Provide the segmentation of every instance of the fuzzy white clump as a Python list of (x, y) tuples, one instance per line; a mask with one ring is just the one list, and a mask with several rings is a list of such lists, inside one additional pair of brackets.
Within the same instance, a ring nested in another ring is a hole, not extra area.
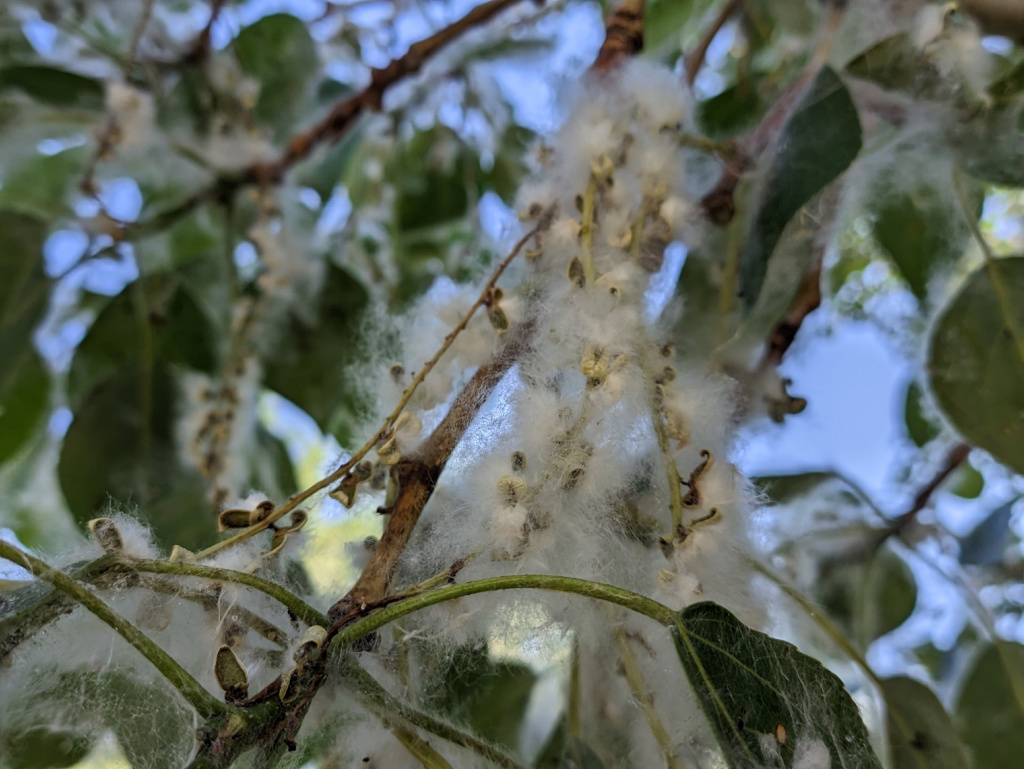
[(820, 739), (805, 739), (797, 740), (794, 755), (792, 769), (832, 769), (831, 755), (825, 743)]
[(125, 151), (131, 152), (144, 150), (152, 143), (155, 118), (155, 107), (151, 95), (120, 82), (112, 81), (107, 84), (106, 106), (116, 126), (115, 144)]

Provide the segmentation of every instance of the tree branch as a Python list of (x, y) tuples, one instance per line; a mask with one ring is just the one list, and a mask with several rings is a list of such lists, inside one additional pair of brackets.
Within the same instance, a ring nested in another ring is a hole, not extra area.
[(158, 645), (76, 580), (7, 542), (0, 540), (0, 557), (26, 568), (39, 578), (49, 583), (81, 605), (106, 624), (144, 656), (196, 711), (200, 717), (206, 719), (225, 714), (230, 709), (205, 690), (183, 667)]
[(625, 0), (622, 4), (612, 15), (606, 25), (606, 37), (592, 66), (592, 71), (607, 72), (615, 68), (623, 59), (634, 56), (642, 50), (644, 43), (644, 30), (643, 19), (645, 0)]
[(948, 453), (945, 460), (936, 473), (918, 492), (909, 508), (892, 522), (891, 533), (899, 534), (903, 531), (915, 520), (917, 516), (928, 504), (932, 496), (938, 487), (965, 461), (971, 450), (971, 446), (965, 443), (957, 443)]
[(685, 75), (686, 83), (692, 86), (704, 62), (707, 51), (715, 38), (724, 26), (741, 5), (741, 0), (727, 0), (703, 34), (692, 52), (685, 57)]

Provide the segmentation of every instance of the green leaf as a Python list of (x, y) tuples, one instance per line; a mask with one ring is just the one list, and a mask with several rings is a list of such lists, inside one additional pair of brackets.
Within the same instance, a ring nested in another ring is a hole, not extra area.
[(959, 560), (962, 564), (983, 566), (996, 564), (1003, 560), (1011, 540), (1010, 522), (1013, 508), (1018, 498), (1014, 498), (989, 513), (971, 532), (961, 539)]
[(552, 733), (533, 765), (535, 769), (605, 769), (605, 764), (589, 745), (580, 738), (569, 735), (565, 719), (562, 719)]
[(69, 728), (41, 726), (35, 726), (25, 729), (14, 730), (9, 734), (3, 734), (2, 751), (6, 758), (5, 765), (11, 769), (62, 769), (78, 763), (85, 758), (92, 746), (93, 741), (92, 736)]
[(252, 468), (251, 472), (250, 487), (259, 489), (271, 499), (286, 499), (298, 490), (292, 463), (284, 443), (269, 432), (259, 423), (256, 427), (256, 438), (254, 442), (251, 463)]
[(818, 599), (841, 629), (864, 650), (875, 640), (893, 630), (907, 620), (915, 608), (917, 589), (913, 574), (903, 559), (886, 546), (878, 548), (867, 560), (851, 560), (846, 556), (824, 561), (816, 585)]
[(972, 119), (954, 124), (950, 132), (950, 142), (960, 165), (973, 176), (988, 183), (1012, 187), (1024, 187), (1024, 99), (1018, 98), (1011, 102), (998, 103), (992, 108), (982, 112)]
[(701, 13), (710, 3), (703, 0), (698, 3), (693, 0), (651, 0), (644, 7), (644, 46), (647, 51), (656, 51), (663, 46), (668, 48), (670, 43), (675, 53), (681, 48), (684, 24), (696, 13)]
[(989, 85), (988, 92), (993, 99), (1001, 101), (1012, 98), (1024, 90), (1024, 60), (1021, 60)]
[(908, 677), (896, 677), (882, 681), (881, 686), (887, 709), (887, 728), (893, 769), (969, 769), (969, 764), (962, 745), (956, 737), (956, 731), (951, 718), (930, 688)]
[(216, 531), (216, 520), (205, 497), (206, 484), (197, 471), (182, 464), (175, 442), (175, 422), (179, 415), (178, 389), (165, 365), (148, 366), (132, 360), (93, 388), (74, 409), (74, 417), (62, 445), (57, 471), (64, 497), (73, 516), (81, 525), (105, 510), (110, 502), (139, 507), (160, 542), (166, 546), (178, 544), (190, 549), (207, 544)]
[(941, 427), (926, 417), (924, 406), (924, 391), (916, 381), (911, 381), (908, 386), (904, 406), (904, 420), (908, 434), (917, 447), (923, 447), (938, 436), (941, 432)]
[(959, 292), (943, 310), (934, 327), (928, 357), (931, 387), (940, 408), (969, 443), (985, 450), (1018, 473), (1024, 473), (1024, 322), (1024, 256), (993, 260), (970, 275)]
[(861, 129), (856, 109), (845, 86), (833, 70), (827, 66), (822, 69), (789, 118), (780, 138), (778, 152), (773, 161), (761, 202), (741, 257), (740, 288), (748, 312), (754, 305), (760, 293), (770, 258), (787, 224), (802, 206), (847, 168), (859, 152), (861, 145)]
[(713, 97), (697, 104), (697, 117), (703, 132), (712, 139), (722, 139), (734, 137), (757, 124), (765, 114), (770, 104), (761, 98), (756, 82), (749, 79), (730, 87)]
[(89, 151), (83, 147), (76, 147), (50, 155), (32, 154), (30, 158), (3, 177), (0, 189), (0, 208), (19, 211), (48, 221), (69, 214), (68, 195), (79, 179), (88, 161)]
[(101, 81), (72, 72), (54, 67), (39, 65), (14, 65), (0, 68), (0, 91), (10, 89), (19, 90), (39, 102), (56, 108), (99, 110), (104, 109), (104, 87)]
[(233, 44), (235, 54), (242, 68), (260, 83), (260, 93), (254, 112), (259, 121), (273, 127), (278, 138), (286, 136), (289, 129), (304, 112), (302, 108), (311, 97), (320, 69), (316, 45), (305, 22), (290, 14), (279, 13), (265, 16), (241, 31)]
[(945, 80), (935, 64), (925, 57), (913, 42), (909, 33), (901, 32), (880, 41), (850, 61), (844, 68), (847, 73), (855, 77), (871, 81), (888, 90), (902, 91), (924, 98), (934, 98), (952, 94), (956, 89)]
[(387, 176), (396, 186), (395, 210), (398, 230), (405, 232), (434, 226), (462, 218), (468, 210), (469, 199), (466, 187), (467, 171), (472, 178), (477, 172), (479, 161), (454, 132), (445, 127), (435, 127), (417, 133), (407, 142), (401, 145), (400, 152), (389, 166)]
[(94, 386), (128, 361), (158, 361), (210, 373), (215, 372), (217, 360), (216, 336), (208, 319), (176, 275), (163, 272), (129, 285), (100, 312), (75, 352), (68, 380), (68, 393), (72, 408), (93, 390)]
[(321, 293), (316, 321), (311, 323), (306, 314), (293, 313), (283, 324), (282, 338), (274, 354), (267, 359), (264, 384), (294, 403), (312, 417), (324, 431), (333, 433), (343, 445), (347, 443), (355, 414), (360, 409), (362, 401), (350, 372), (351, 365), (359, 358), (361, 347), (359, 332), (363, 310), (368, 306), (369, 296), (362, 284), (342, 268), (329, 263), (325, 284)]
[[(729, 769), (760, 769), (766, 765), (793, 767), (795, 753), (820, 740), (829, 754), (832, 769), (880, 769), (881, 766), (870, 745), (868, 734), (857, 708), (839, 678), (814, 659), (799, 652), (796, 647), (749, 628), (723, 607), (707, 601), (684, 608), (672, 629), (677, 651), (689, 680), (717, 738)], [(766, 751), (764, 746), (777, 746), (778, 727), (784, 728), (786, 747), (780, 749), (781, 762), (775, 750)]]
[(958, 205), (933, 187), (922, 184), (908, 189), (897, 189), (894, 195), (879, 197), (874, 229), (874, 236), (879, 245), (886, 250), (915, 295), (920, 299), (926, 298), (928, 282), (931, 276), (959, 257), (969, 234)]
[(314, 189), (323, 201), (328, 200), (336, 186), (341, 183), (346, 172), (353, 160), (358, 157), (358, 150), (363, 140), (362, 129), (359, 127), (349, 132), (336, 144), (329, 149), (323, 157), (298, 166), (294, 173), (297, 185)]
[(45, 223), (34, 217), (12, 211), (0, 210), (0, 392), (6, 392), (10, 386), (6, 380), (24, 357), (32, 353), (32, 332), (46, 311), (49, 299), (50, 283), (44, 273), (42, 251), (47, 232)]
[(971, 755), (974, 769), (1006, 769), (1019, 765), (1024, 752), (1024, 647), (1014, 642), (1000, 641), (987, 647), (979, 656), (966, 677), (956, 702), (954, 711), (961, 739)]
[(822, 483), (833, 480), (836, 476), (830, 472), (809, 472), (790, 475), (762, 476), (751, 479), (758, 489), (768, 497), (774, 504), (784, 504), (810, 493), (819, 487)]
[(980, 472), (970, 463), (966, 463), (957, 470), (952, 480), (951, 492), (959, 497), (967, 499), (975, 499), (980, 496), (984, 488), (984, 478)]
[(537, 678), (528, 666), (517, 662), (491, 660), (485, 643), (461, 645), (433, 672), (432, 685), (426, 688), (434, 693), (429, 699), (430, 706), (439, 710), (455, 721), (471, 728), (473, 732), (487, 740), (515, 751), (519, 746), (519, 737), (530, 695)]
[(48, 410), (51, 385), (50, 375), (43, 363), (33, 350), (22, 356), (13, 370), (5, 369), (0, 376), (0, 464), (16, 453), (34, 433)]

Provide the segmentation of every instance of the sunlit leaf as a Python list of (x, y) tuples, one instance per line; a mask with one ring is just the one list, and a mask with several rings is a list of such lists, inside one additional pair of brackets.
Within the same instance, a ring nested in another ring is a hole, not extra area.
[(924, 407), (924, 393), (920, 385), (915, 381), (911, 381), (907, 390), (904, 406), (904, 420), (907, 431), (911, 439), (917, 446), (922, 447), (938, 436), (941, 432), (941, 427), (927, 417)]
[[(766, 765), (793, 767), (795, 754), (821, 740), (834, 769), (880, 769), (880, 764), (871, 747), (868, 734), (856, 706), (840, 680), (817, 661), (799, 652), (794, 646), (747, 627), (725, 608), (706, 601), (685, 608), (671, 629), (683, 667), (714, 732), (730, 769), (760, 769)], [(785, 747), (778, 744), (777, 734), (785, 734)]]
[(844, 84), (831, 68), (824, 67), (795, 108), (782, 132), (753, 225), (741, 256), (740, 291), (748, 311), (753, 307), (761, 291), (770, 258), (787, 224), (802, 206), (844, 171), (858, 154), (861, 146), (861, 129), (857, 111)]
[(883, 680), (881, 686), (887, 709), (887, 728), (893, 769), (970, 769), (962, 744), (956, 738), (956, 731), (951, 718), (931, 689), (919, 682), (904, 676)]
[(1024, 752), (1024, 646), (1007, 640), (987, 647), (977, 659), (965, 679), (957, 699), (954, 711), (961, 739), (967, 747), (973, 761), (974, 769), (1005, 769), (1018, 765)]
[(997, 459), (1018, 472), (1024, 472), (1024, 256), (994, 260), (972, 273), (957, 294), (943, 310), (935, 325), (930, 344), (927, 369), (931, 376), (931, 388), (940, 407), (959, 432), (972, 444), (989, 452)]

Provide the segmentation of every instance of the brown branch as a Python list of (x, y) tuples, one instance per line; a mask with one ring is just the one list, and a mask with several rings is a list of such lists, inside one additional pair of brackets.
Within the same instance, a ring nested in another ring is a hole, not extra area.
[(450, 456), (472, 421), (496, 385), (529, 345), (534, 325), (528, 321), (517, 329), (499, 353), (478, 369), (468, 384), (457, 397), (451, 409), (415, 455), (401, 459), (392, 472), (400, 490), (395, 503), (386, 511), (390, 517), (369, 563), (347, 595), (333, 605), (327, 615), (335, 622), (366, 605), (372, 605), (384, 598), (390, 578)]
[(685, 77), (687, 84), (692, 86), (704, 62), (707, 51), (715, 38), (724, 26), (741, 5), (741, 0), (728, 0), (703, 34), (692, 52), (685, 57)]
[(917, 516), (928, 504), (934, 492), (966, 459), (972, 447), (964, 443), (957, 443), (949, 452), (943, 464), (929, 482), (924, 485), (918, 492), (909, 508), (893, 521), (890, 532), (896, 534), (900, 533), (915, 520)]
[(151, 234), (171, 224), (207, 201), (230, 198), (240, 188), (250, 185), (279, 185), (289, 170), (297, 163), (306, 158), (319, 146), (336, 142), (352, 127), (365, 110), (380, 111), (386, 90), (401, 80), (419, 71), (428, 59), (467, 31), (486, 22), (520, 0), (489, 0), (469, 11), (466, 15), (429, 37), (412, 45), (404, 55), (390, 62), (385, 68), (372, 70), (370, 84), (359, 93), (335, 104), (328, 114), (309, 129), (292, 137), (285, 151), (276, 160), (251, 165), (238, 174), (221, 176), (208, 187), (197, 192), (177, 206), (152, 218), (127, 228), (126, 237), (135, 238)]
[(210, 16), (208, 22), (199, 33), (181, 63), (201, 64), (209, 56), (212, 30), (225, 4), (225, 0), (211, 0)]
[(592, 71), (607, 72), (615, 68), (623, 59), (634, 56), (642, 50), (644, 43), (644, 30), (643, 19), (645, 0), (624, 0), (623, 4), (613, 13), (606, 25), (606, 37), (592, 65)]

